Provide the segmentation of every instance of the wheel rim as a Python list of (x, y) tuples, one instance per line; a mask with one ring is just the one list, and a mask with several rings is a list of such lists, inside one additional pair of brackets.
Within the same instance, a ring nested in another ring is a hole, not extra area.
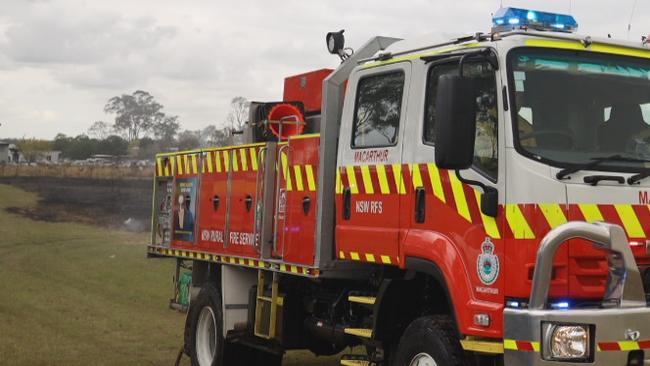
[(433, 357), (428, 354), (424, 353), (421, 353), (414, 356), (409, 365), (410, 366), (437, 366), (437, 364), (433, 358)]
[(202, 366), (212, 366), (212, 365), (217, 353), (217, 330), (215, 314), (209, 306), (205, 306), (200, 312), (196, 330), (196, 353), (199, 365)]

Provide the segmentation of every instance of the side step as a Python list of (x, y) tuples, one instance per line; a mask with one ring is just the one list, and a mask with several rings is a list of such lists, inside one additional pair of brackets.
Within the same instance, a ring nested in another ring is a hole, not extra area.
[(350, 303), (354, 303), (366, 305), (374, 305), (376, 301), (376, 297), (366, 296), (360, 296), (350, 295), (349, 297), (348, 295), (348, 300)]
[(370, 366), (371, 362), (369, 361), (367, 356), (361, 355), (343, 355), (340, 361), (340, 365), (347, 366)]
[(343, 333), (363, 338), (371, 339), (372, 337), (373, 330), (372, 329), (352, 328), (345, 328)]

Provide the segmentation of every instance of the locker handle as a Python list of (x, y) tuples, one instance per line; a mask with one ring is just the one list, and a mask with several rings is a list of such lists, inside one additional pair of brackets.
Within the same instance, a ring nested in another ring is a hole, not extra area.
[(219, 205), (220, 201), (220, 199), (218, 195), (215, 195), (212, 199), (213, 207), (215, 211), (218, 210)]
[(426, 192), (424, 187), (417, 187), (415, 193), (415, 223), (424, 223), (426, 215), (425, 209), (426, 205), (425, 204)]
[(244, 201), (245, 203), (246, 208), (247, 212), (251, 212), (250, 211), (252, 207), (252, 204), (253, 200), (251, 195), (249, 194), (247, 194)]
[(309, 213), (311, 204), (311, 200), (310, 197), (305, 196), (302, 201), (303, 209), (304, 214), (306, 215)]
[(343, 219), (346, 220), (350, 220), (351, 214), (351, 191), (349, 187), (346, 187), (343, 192)]

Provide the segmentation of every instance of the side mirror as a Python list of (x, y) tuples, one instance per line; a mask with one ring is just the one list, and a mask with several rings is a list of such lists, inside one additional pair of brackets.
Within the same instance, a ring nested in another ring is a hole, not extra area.
[(444, 169), (457, 170), (467, 169), (473, 164), (476, 127), (476, 97), (472, 79), (462, 77), (458, 75), (443, 75), (439, 77), (436, 105), (435, 146), (435, 160), (438, 167)]

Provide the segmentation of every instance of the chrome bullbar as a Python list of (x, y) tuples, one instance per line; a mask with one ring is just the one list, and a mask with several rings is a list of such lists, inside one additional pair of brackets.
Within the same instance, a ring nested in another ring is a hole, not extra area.
[[(647, 306), (641, 276), (624, 231), (620, 226), (604, 223), (569, 222), (550, 231), (542, 241), (537, 255), (531, 294), (527, 309), (507, 308), (504, 312), (504, 349), (505, 365), (639, 365), (650, 365), (650, 310)], [(549, 307), (548, 298), (553, 262), (557, 249), (564, 243), (572, 238), (582, 238), (593, 242), (594, 247), (607, 253), (609, 271), (605, 294), (600, 307), (562, 310), (554, 310)]]

